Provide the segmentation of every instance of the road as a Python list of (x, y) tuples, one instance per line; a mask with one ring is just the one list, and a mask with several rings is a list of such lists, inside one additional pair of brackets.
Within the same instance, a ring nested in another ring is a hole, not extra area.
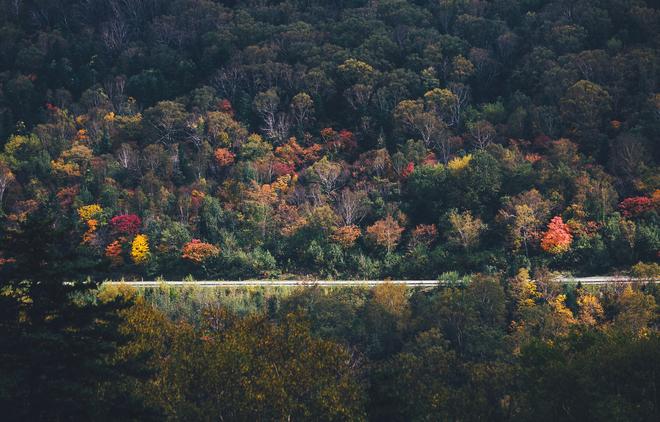
[[(374, 286), (387, 283), (403, 284), (412, 287), (429, 287), (448, 284), (448, 282), (433, 280), (228, 280), (172, 281), (152, 281), (141, 280), (137, 281), (121, 281), (105, 282), (109, 284), (119, 284), (124, 283), (136, 287), (157, 287), (162, 285), (173, 286), (225, 287), (292, 287), (301, 286), (305, 287), (320, 286), (328, 287), (347, 286)], [(618, 276), (596, 276), (592, 277), (560, 277), (556, 279), (559, 283), (568, 284), (581, 283), (587, 285), (599, 285), (644, 282), (660, 283), (660, 279), (655, 279), (651, 281)]]

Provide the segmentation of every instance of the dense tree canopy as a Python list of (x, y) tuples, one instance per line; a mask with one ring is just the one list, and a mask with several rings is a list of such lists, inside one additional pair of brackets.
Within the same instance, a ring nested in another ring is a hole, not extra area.
[[(658, 420), (658, 289), (650, 285), (593, 289), (555, 286), (548, 271), (590, 274), (628, 272), (644, 279), (658, 277), (660, 250), (660, 9), (649, 0), (303, 0), (0, 0), (0, 402), (11, 420), (262, 420)], [(188, 291), (96, 291), (98, 280), (184, 277), (215, 279), (302, 277), (380, 279), (443, 278), (447, 287), (418, 292), (387, 284), (368, 291), (303, 291), (271, 296), (254, 289), (199, 298)]]
[[(658, 38), (659, 12), (652, 3), (641, 0), (596, 2), (424, 1), (276, 2), (185, 0), (179, 1), (1, 2), (0, 85), (0, 199), (3, 230), (9, 230), (45, 203), (54, 204), (59, 220), (76, 221), (85, 253), (105, 263), (100, 269), (110, 276), (216, 277), (265, 276), (289, 273), (352, 277), (435, 277), (446, 271), (516, 271), (517, 266), (550, 267), (584, 273), (622, 269), (641, 261), (655, 261), (660, 245), (658, 226)], [(543, 247), (544, 229), (553, 217), (561, 217), (572, 243)], [(193, 259), (182, 249), (196, 239), (219, 250), (203, 260)], [(438, 236), (422, 245), (415, 240), (415, 227), (435, 224)], [(13, 248), (3, 245), (0, 254), (10, 260)]]

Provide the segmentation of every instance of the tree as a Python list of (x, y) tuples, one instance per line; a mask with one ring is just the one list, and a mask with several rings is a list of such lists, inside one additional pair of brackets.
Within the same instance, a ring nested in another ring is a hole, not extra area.
[(4, 162), (0, 156), (0, 216), (3, 212), (3, 203), (4, 195), (8, 186), (15, 180), (15, 177), (11, 170)]
[(146, 262), (149, 258), (149, 252), (150, 250), (147, 236), (143, 234), (139, 234), (134, 237), (131, 246), (131, 258), (135, 264), (142, 264)]
[(572, 242), (572, 236), (569, 229), (560, 216), (554, 216), (548, 224), (546, 231), (541, 240), (541, 248), (545, 251), (552, 254), (560, 254), (569, 250)]
[(145, 130), (149, 137), (154, 142), (161, 143), (166, 146), (181, 141), (186, 133), (186, 124), (188, 116), (182, 104), (172, 101), (161, 101), (151, 108), (147, 109), (144, 113), (144, 120)]
[(435, 224), (418, 224), (412, 232), (410, 246), (412, 249), (419, 245), (429, 246), (436, 240), (438, 233), (437, 228)]
[(126, 345), (129, 339), (120, 333), (121, 318), (117, 312), (131, 304), (121, 298), (105, 302), (84, 298), (92, 298), (98, 281), (86, 282), (75, 281), (72, 274), (81, 279), (96, 276), (98, 260), (85, 259), (80, 252), (72, 226), (59, 216), (55, 208), (46, 203), (42, 205), (14, 230), (1, 232), (1, 242), (11, 254), (12, 263), (0, 266), (0, 288), (4, 292), (0, 297), (0, 370), (3, 374), (0, 391), (0, 403), (5, 409), (3, 417), (9, 420), (65, 420), (125, 418), (148, 420), (156, 417), (146, 411), (146, 406), (137, 393), (126, 386), (139, 382), (137, 376), (145, 369), (138, 359), (117, 360), (115, 354), (118, 348)]
[(350, 226), (361, 221), (368, 211), (367, 198), (366, 192), (360, 190), (356, 191), (352, 190), (349, 188), (344, 188), (336, 199), (336, 207), (339, 215), (346, 226)]
[(496, 134), (495, 129), (491, 123), (487, 121), (483, 120), (478, 121), (473, 123), (469, 123), (468, 126), (470, 133), (474, 139), (474, 144), (477, 149), (485, 149), (493, 140)]
[(657, 334), (646, 337), (636, 337), (608, 331), (583, 330), (553, 341), (533, 341), (522, 350), (519, 379), (522, 385), (517, 400), (522, 418), (532, 417), (536, 420), (547, 421), (573, 419), (578, 420), (607, 418), (614, 414), (620, 414), (635, 420), (653, 420), (657, 414), (657, 407), (654, 403), (655, 394), (646, 387), (654, 384), (659, 360), (660, 338)]
[(119, 149), (117, 150), (116, 155), (117, 160), (124, 169), (131, 170), (137, 168), (139, 161), (139, 157), (137, 153), (132, 145), (126, 143), (122, 143)]
[(338, 70), (349, 85), (359, 83), (365, 84), (370, 82), (375, 75), (375, 69), (369, 64), (359, 60), (350, 58), (345, 61), (345, 62), (338, 66)]
[(119, 266), (123, 264), (124, 260), (122, 256), (123, 250), (122, 243), (118, 240), (114, 240), (107, 245), (105, 249), (105, 255), (109, 260), (112, 266)]
[(452, 419), (459, 412), (455, 405), (457, 397), (456, 381), (464, 376), (457, 358), (438, 329), (433, 329), (419, 334), (411, 344), (403, 351), (376, 366), (373, 376), (372, 391), (373, 401), (371, 414), (376, 418), (390, 418), (394, 420), (419, 420), (428, 418), (439, 420)]
[(71, 148), (66, 150), (61, 153), (57, 160), (52, 160), (51, 165), (52, 169), (57, 173), (59, 173), (65, 177), (74, 178), (80, 177), (85, 174), (90, 162), (93, 157), (93, 151), (88, 147), (79, 143), (74, 143)]
[(502, 221), (507, 222), (507, 227), (515, 250), (523, 246), (527, 257), (529, 255), (528, 250), (529, 242), (539, 237), (540, 224), (545, 220), (550, 210), (550, 204), (535, 188), (508, 199), (505, 203), (504, 208), (499, 211), (498, 218)]
[[(584, 80), (580, 80), (570, 87), (562, 98), (560, 104), (560, 109), (562, 116), (568, 124), (568, 136), (577, 135), (586, 151), (598, 153), (602, 146), (598, 143), (601, 139), (598, 136), (598, 132), (602, 126), (606, 117), (608, 116), (611, 110), (611, 99), (607, 91), (597, 84)], [(596, 139), (587, 139), (588, 135)]]
[(182, 258), (189, 260), (197, 264), (201, 264), (206, 260), (212, 257), (217, 256), (220, 252), (219, 248), (211, 244), (203, 242), (198, 239), (193, 239), (189, 242), (183, 246), (183, 251)]
[(153, 364), (157, 370), (157, 376), (149, 391), (151, 399), (170, 417), (235, 420), (258, 419), (264, 417), (270, 419), (365, 420), (364, 394), (354, 359), (345, 346), (312, 335), (309, 323), (298, 314), (290, 313), (277, 322), (270, 321), (263, 314), (237, 318), (221, 308), (211, 308), (204, 312), (201, 330), (185, 323), (175, 324), (159, 315), (143, 317), (148, 308), (140, 311), (131, 321), (147, 321), (148, 325), (138, 323), (127, 325), (127, 329), (147, 339), (144, 346), (156, 354)]
[(110, 221), (110, 223), (114, 231), (120, 234), (124, 235), (135, 236), (139, 231), (142, 225), (140, 217), (134, 214), (125, 214), (113, 217)]
[(649, 197), (630, 197), (625, 199), (619, 203), (618, 207), (621, 211), (624, 217), (636, 217), (646, 212), (654, 209), (655, 205)]
[(279, 143), (283, 143), (288, 136), (290, 123), (287, 115), (283, 113), (278, 113), (280, 99), (275, 89), (272, 88), (264, 92), (259, 93), (255, 98), (253, 104), (255, 110), (262, 118), (264, 125), (262, 129), (267, 138), (275, 140)]
[(495, 202), (502, 188), (502, 174), (501, 163), (487, 151), (479, 151), (473, 154), (468, 166), (459, 172), (449, 172), (448, 177), (449, 183), (446, 187), (446, 195), (448, 203), (452, 206), (461, 209), (468, 209), (483, 216), (492, 215), (496, 211)]
[(461, 125), (463, 112), (468, 103), (469, 97), (469, 88), (461, 83), (451, 83), (448, 88), (441, 89), (437, 88), (425, 93), (424, 97), (428, 104), (432, 107), (434, 111), (446, 121), (449, 126), (456, 130), (460, 129)]
[(98, 216), (100, 216), (104, 209), (98, 204), (92, 204), (79, 207), (77, 211), (79, 217), (82, 221), (86, 221)]
[(200, 232), (205, 238), (213, 243), (217, 242), (220, 240), (222, 228), (225, 221), (225, 213), (219, 200), (211, 195), (206, 195), (202, 202), (199, 214), (199, 226)]
[(420, 100), (406, 100), (399, 103), (394, 111), (394, 117), (406, 129), (419, 135), (421, 139), (427, 147), (431, 147), (444, 130), (446, 126), (442, 120), (438, 116), (435, 112), (424, 110), (424, 103)]
[(319, 184), (323, 191), (327, 194), (332, 194), (335, 190), (342, 172), (342, 168), (341, 164), (331, 161), (326, 157), (323, 158), (308, 168), (309, 173), (312, 175), (313, 180)]
[(619, 296), (616, 304), (618, 312), (614, 320), (615, 327), (625, 333), (629, 333), (635, 336), (643, 336), (649, 333), (649, 325), (654, 317), (654, 310), (657, 310), (656, 302), (653, 296), (645, 294), (641, 291), (634, 289), (628, 284)]
[(580, 289), (578, 296), (577, 302), (579, 309), (579, 321), (583, 324), (590, 326), (597, 326), (604, 318), (604, 310), (597, 296), (589, 293), (584, 289)]
[(331, 236), (332, 240), (333, 240), (341, 245), (346, 248), (350, 248), (361, 235), (361, 231), (359, 227), (355, 225), (346, 225), (335, 228)]
[(215, 150), (214, 156), (216, 161), (219, 166), (224, 167), (229, 166), (234, 163), (236, 155), (230, 151), (226, 148), (219, 148)]
[(294, 96), (291, 102), (291, 106), (294, 118), (299, 131), (301, 134), (304, 131), (305, 127), (308, 122), (312, 117), (314, 110), (314, 105), (313, 101), (309, 95), (305, 92), (301, 92)]
[(471, 154), (467, 154), (461, 157), (456, 157), (446, 163), (447, 168), (453, 172), (457, 174), (468, 167), (473, 157)]
[(448, 237), (451, 242), (461, 246), (466, 249), (468, 249), (476, 245), (481, 234), (487, 227), (480, 218), (474, 218), (469, 210), (459, 214), (456, 210), (452, 210), (448, 215), (448, 219), (450, 226)]
[(385, 219), (379, 220), (367, 228), (367, 232), (370, 238), (379, 245), (385, 247), (388, 254), (395, 248), (405, 228), (399, 226), (398, 222), (389, 214)]
[(514, 302), (515, 314), (516, 319), (524, 319), (528, 314), (528, 312), (534, 308), (541, 296), (535, 281), (531, 279), (528, 268), (520, 268), (515, 276), (509, 282), (510, 294)]
[(470, 60), (465, 57), (461, 55), (456, 55), (452, 61), (452, 68), (451, 77), (453, 81), (458, 82), (464, 82), (475, 72), (475, 68), (473, 64)]

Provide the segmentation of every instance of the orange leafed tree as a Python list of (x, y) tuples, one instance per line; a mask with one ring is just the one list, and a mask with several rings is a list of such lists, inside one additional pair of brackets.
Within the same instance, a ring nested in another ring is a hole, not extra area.
[(221, 167), (225, 167), (230, 165), (234, 163), (235, 159), (235, 154), (230, 151), (226, 148), (217, 148), (214, 154), (216, 161)]
[(88, 227), (87, 231), (83, 234), (82, 243), (85, 244), (90, 244), (94, 241), (96, 237), (95, 233), (98, 227), (98, 220), (94, 219), (89, 219), (86, 223)]
[(430, 245), (436, 238), (438, 233), (437, 228), (434, 224), (427, 225), (425, 224), (421, 224), (416, 226), (412, 233), (411, 246), (421, 245)]
[(336, 228), (331, 236), (332, 240), (347, 248), (352, 246), (361, 234), (360, 228), (355, 225), (349, 225)]
[(572, 242), (572, 236), (570, 232), (569, 227), (565, 224), (560, 216), (554, 216), (551, 220), (541, 241), (541, 248), (545, 251), (552, 254), (560, 254), (568, 251)]
[(105, 250), (105, 255), (110, 261), (113, 266), (118, 266), (123, 264), (122, 251), (122, 245), (119, 240), (115, 240), (109, 244), (108, 244)]
[(390, 214), (384, 219), (377, 221), (372, 225), (367, 228), (367, 232), (370, 238), (379, 245), (386, 247), (388, 254), (397, 245), (404, 230), (392, 216)]
[(211, 244), (203, 242), (198, 239), (194, 239), (183, 246), (183, 252), (182, 257), (195, 263), (200, 264), (210, 257), (217, 256), (220, 252), (219, 248)]

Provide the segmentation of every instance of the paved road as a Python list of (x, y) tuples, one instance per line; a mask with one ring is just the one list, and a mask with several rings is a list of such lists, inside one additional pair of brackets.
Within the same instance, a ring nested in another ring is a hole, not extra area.
[[(224, 287), (255, 287), (262, 286), (279, 287), (304, 286), (308, 287), (315, 286), (373, 286), (386, 283), (404, 284), (413, 287), (427, 287), (448, 284), (447, 282), (435, 280), (390, 280), (386, 281), (382, 280), (233, 280), (213, 281), (209, 280), (193, 281), (154, 281), (138, 280), (140, 281), (106, 282), (108, 284), (119, 284), (123, 283), (137, 287), (156, 287), (161, 285), (176, 286)], [(656, 279), (651, 281), (618, 276), (596, 276), (594, 277), (582, 277), (578, 278), (568, 277), (559, 277), (556, 281), (566, 284), (578, 283), (594, 285), (598, 285), (641, 282), (647, 282), (660, 283), (660, 279)]]

